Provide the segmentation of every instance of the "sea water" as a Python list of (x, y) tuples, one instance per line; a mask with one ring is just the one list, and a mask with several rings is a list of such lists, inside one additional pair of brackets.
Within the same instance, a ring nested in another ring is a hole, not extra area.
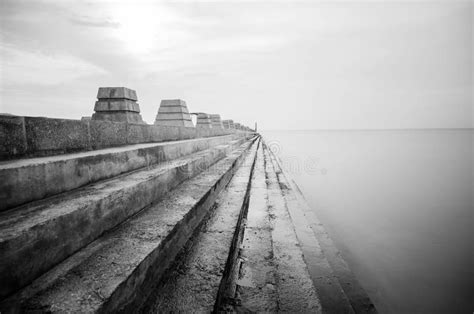
[(358, 279), (381, 313), (470, 313), (474, 310), (473, 233), (473, 152), (474, 130), (461, 130), (396, 130), (366, 131), (265, 131), (261, 132), (270, 148), (281, 158), (284, 167), (297, 183), (312, 208), (317, 214)]

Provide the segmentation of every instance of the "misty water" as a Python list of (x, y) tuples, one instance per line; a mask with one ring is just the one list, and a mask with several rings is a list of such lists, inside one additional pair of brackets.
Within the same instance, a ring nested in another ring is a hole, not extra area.
[(367, 291), (380, 312), (387, 313), (473, 313), (474, 288), (472, 227), (473, 223), (473, 152), (474, 130), (402, 130), (396, 131), (262, 131), (269, 147), (278, 154), (284, 166), (299, 186), (363, 286)]

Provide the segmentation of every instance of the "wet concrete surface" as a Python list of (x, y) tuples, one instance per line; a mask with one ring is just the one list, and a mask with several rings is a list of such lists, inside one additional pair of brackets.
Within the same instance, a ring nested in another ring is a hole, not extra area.
[(275, 173), (282, 191), (286, 206), (293, 222), (311, 277), (315, 286), (323, 308), (323, 312), (332, 313), (377, 313), (376, 309), (365, 291), (360, 285), (325, 230), (323, 226), (305, 200), (297, 185), (283, 172), (278, 159), (270, 152), (268, 155), (273, 164)]
[(281, 196), (288, 213), (291, 217), (295, 230), (304, 258), (309, 274), (320, 301), (323, 312), (328, 313), (354, 313), (354, 312), (337, 278), (333, 273), (331, 267), (324, 254), (317, 239), (312, 232), (308, 221), (300, 209), (300, 205), (297, 201), (294, 191), (284, 177), (282, 172), (273, 154), (270, 151), (268, 155), (270, 161), (273, 165), (274, 171), (278, 184), (281, 189)]
[(264, 149), (265, 155), (265, 170), (268, 195), (268, 203), (270, 215), (270, 219), (273, 228), (272, 232), (274, 255), (278, 269), (278, 286), (280, 305), (279, 310), (283, 312), (297, 311), (298, 312), (321, 312), (321, 306), (319, 297), (311, 279), (308, 269), (303, 256), (303, 252), (295, 230), (295, 226), (288, 212), (279, 182), (267, 149)]
[(290, 218), (286, 209), (282, 193), (270, 161), (263, 145), (259, 150), (253, 176), (247, 220), (242, 247), (242, 262), (239, 277), (237, 281), (237, 296), (240, 300), (240, 304), (235, 307), (236, 311), (267, 312), (321, 312), (321, 307), (310, 277)]

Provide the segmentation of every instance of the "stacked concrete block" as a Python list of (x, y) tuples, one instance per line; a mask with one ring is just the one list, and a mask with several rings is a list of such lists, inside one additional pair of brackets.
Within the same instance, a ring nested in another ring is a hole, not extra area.
[(174, 99), (172, 100), (162, 100), (155, 121), (154, 125), (169, 126), (194, 127), (194, 126), (185, 101), (178, 99)]
[(234, 124), (233, 120), (223, 120), (222, 122), (225, 129), (234, 129)]
[(199, 113), (197, 117), (197, 122), (196, 127), (199, 128), (209, 129), (212, 128), (212, 123), (210, 115), (205, 113)]
[(124, 87), (100, 87), (98, 91), (97, 98), (94, 109), (95, 112), (92, 116), (91, 120), (101, 120), (117, 122), (138, 123), (144, 123), (140, 114), (139, 104), (137, 102), (137, 96), (134, 90)]
[(222, 129), (224, 128), (223, 124), (221, 120), (221, 118), (219, 114), (210, 114), (212, 126), (213, 128)]

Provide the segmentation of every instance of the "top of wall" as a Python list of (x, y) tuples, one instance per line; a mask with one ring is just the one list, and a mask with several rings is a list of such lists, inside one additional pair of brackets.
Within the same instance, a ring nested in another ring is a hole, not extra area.
[(225, 135), (244, 131), (229, 129), (201, 129), (193, 127), (164, 126), (84, 119), (78, 120), (6, 115), (0, 115), (0, 160), (4, 160), (31, 157), (54, 155), (82, 151), (93, 150), (109, 147), (119, 146), (142, 143), (170, 141)]
[[(85, 117), (80, 120), (62, 119), (39, 117), (17, 116), (8, 114), (0, 114), (0, 160), (53, 155), (133, 144), (179, 140), (225, 135), (237, 132), (251, 132), (250, 128), (243, 126), (222, 128), (195, 128), (186, 109), (187, 116), (181, 115), (168, 108), (162, 112), (158, 111), (158, 115), (166, 113), (166, 123), (161, 123), (162, 118), (157, 120), (154, 125), (147, 125), (142, 119), (136, 91), (125, 87), (99, 87), (97, 96), (92, 117)], [(164, 100), (160, 106), (169, 106), (170, 102), (186, 106), (183, 100)]]

